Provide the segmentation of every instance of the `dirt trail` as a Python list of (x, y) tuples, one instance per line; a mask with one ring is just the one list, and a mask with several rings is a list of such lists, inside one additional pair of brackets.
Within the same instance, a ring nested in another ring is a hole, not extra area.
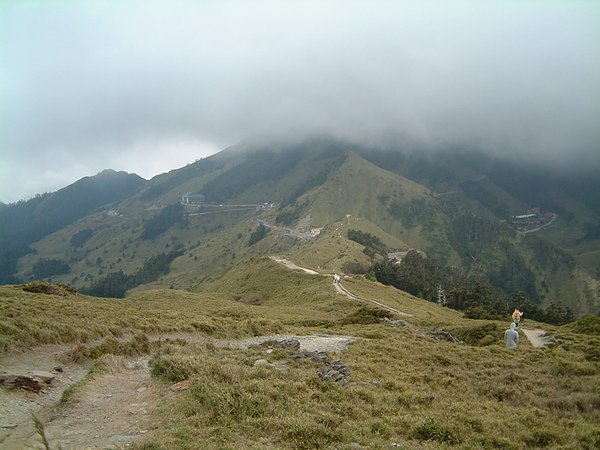
[(523, 328), (522, 330), (534, 348), (535, 347), (542, 347), (549, 344), (553, 343), (553, 338), (547, 335), (546, 331), (539, 329), (527, 329)]
[[(30, 351), (4, 357), (0, 366), (7, 373), (23, 373), (42, 370), (51, 372), (56, 376), (50, 386), (39, 393), (15, 390), (0, 390), (0, 418), (4, 427), (0, 436), (0, 448), (7, 449), (43, 448), (40, 438), (35, 431), (31, 417), (33, 411), (44, 423), (46, 435), (53, 448), (71, 449), (92, 448), (116, 448), (143, 436), (148, 428), (143, 417), (158, 400), (158, 390), (153, 387), (148, 366), (148, 356), (128, 359), (121, 365), (89, 382), (79, 391), (74, 393), (72, 399), (65, 405), (60, 405), (60, 398), (67, 387), (83, 379), (88, 372), (90, 365), (68, 362), (69, 346), (41, 346)], [(58, 365), (63, 372), (52, 371)]]
[(270, 258), (275, 261), (279, 263), (292, 270), (301, 270), (305, 272), (306, 273), (313, 275), (320, 275), (320, 273), (313, 270), (301, 267), (290, 261), (287, 258), (283, 257), (275, 256), (271, 256)]
[(350, 292), (344, 287), (342, 286), (341, 282), (335, 282), (334, 280), (334, 285), (337, 292), (350, 298), (356, 300), (369, 302), (389, 311), (393, 312), (399, 315), (409, 317), (413, 317), (412, 314), (405, 313), (398, 310), (394, 308), (381, 303), (374, 300), (365, 298), (355, 295)]
[[(0, 448), (23, 448), (22, 440), (34, 433), (31, 412), (38, 414), (42, 410), (58, 403), (63, 392), (68, 386), (82, 379), (89, 370), (90, 363), (83, 364), (73, 363), (69, 355), (71, 347), (62, 345), (45, 345), (26, 352), (11, 353), (0, 358), (0, 371), (11, 374), (24, 374), (41, 371), (52, 373), (55, 377), (51, 385), (38, 393), (26, 391), (8, 391), (0, 388)], [(10, 437), (14, 436), (18, 440), (11, 442)]]
[(120, 447), (143, 437), (151, 426), (148, 413), (154, 408), (165, 390), (165, 386), (158, 382), (152, 380), (148, 365), (149, 355), (127, 360), (124, 366), (115, 368), (115, 370), (89, 382), (75, 397), (74, 401), (67, 408), (51, 415), (46, 426), (46, 433), (50, 442), (65, 449), (76, 448), (109, 448)]
[[(390, 311), (402, 316), (413, 317), (412, 314), (405, 313), (377, 301), (355, 295), (342, 286), (341, 282), (334, 282), (334, 287), (339, 294), (344, 295), (351, 299), (362, 301), (369, 302), (389, 311)], [(311, 275), (334, 276), (331, 274), (322, 274), (313, 270), (299, 266), (284, 257), (276, 256), (270, 256), (271, 259), (279, 263), (292, 270), (301, 270)]]
[[(0, 389), (0, 448), (7, 450), (29, 448), (43, 448), (41, 441), (34, 428), (30, 413), (34, 412), (44, 423), (45, 431), (52, 448), (73, 449), (107, 449), (122, 448), (142, 438), (153, 428), (149, 414), (164, 395), (169, 395), (168, 386), (151, 378), (148, 355), (133, 357), (122, 360), (108, 371), (83, 384), (65, 405), (60, 405), (60, 397), (68, 386), (83, 379), (89, 370), (90, 364), (73, 363), (69, 358), (71, 346), (41, 346), (26, 352), (10, 354), (0, 358), (0, 370), (10, 373), (25, 373), (33, 371), (51, 371), (59, 365), (62, 372), (54, 371), (55, 379), (50, 386), (39, 393)], [(271, 340), (298, 339), (301, 350), (334, 353), (340, 352), (356, 338), (349, 336), (323, 335), (300, 336), (284, 335), (264, 336), (239, 340), (215, 339), (191, 333), (176, 333), (150, 336), (151, 341), (177, 338), (191, 342), (206, 342), (217, 346), (243, 349)]]

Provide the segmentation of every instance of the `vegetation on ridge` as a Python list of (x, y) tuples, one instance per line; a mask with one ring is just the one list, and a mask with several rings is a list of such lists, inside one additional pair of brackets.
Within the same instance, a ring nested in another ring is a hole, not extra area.
[[(509, 321), (508, 315), (501, 321), (470, 320), (455, 311), (410, 296), (392, 288), (360, 278), (344, 280), (345, 287), (362, 296), (372, 298), (414, 315), (397, 328), (375, 319), (390, 314), (336, 294), (329, 278), (295, 272), (267, 259), (255, 259), (238, 266), (219, 282), (208, 286), (204, 295), (175, 291), (150, 291), (121, 300), (75, 296), (65, 297), (26, 293), (13, 287), (0, 287), (0, 340), (3, 351), (46, 342), (68, 342), (79, 345), (78, 357), (104, 358), (136, 351), (153, 351), (151, 366), (165, 393), (174, 381), (189, 380), (191, 385), (187, 391), (161, 396), (158, 408), (151, 411), (154, 426), (134, 448), (196, 448), (199, 441), (209, 448), (348, 448), (359, 445), (372, 448), (400, 447), (429, 449), (450, 448), (594, 448), (600, 445), (600, 368), (596, 353), (599, 337), (589, 319), (560, 327), (534, 323), (565, 341), (547, 348), (533, 348), (524, 337), (516, 350), (505, 349), (501, 336)], [(276, 334), (333, 334), (357, 337), (347, 349), (332, 357), (343, 360), (350, 369), (350, 381), (346, 388), (320, 379), (315, 372), (319, 365), (308, 358), (294, 358), (294, 352), (277, 348), (269, 353), (263, 348), (222, 348), (207, 342), (185, 344), (175, 340), (149, 346), (151, 335), (188, 332), (195, 336), (230, 338)], [(431, 327), (448, 330), (467, 343), (441, 342), (420, 334)], [(261, 298), (260, 304), (250, 305), (237, 301), (236, 296)], [(259, 358), (272, 365), (254, 365)]]

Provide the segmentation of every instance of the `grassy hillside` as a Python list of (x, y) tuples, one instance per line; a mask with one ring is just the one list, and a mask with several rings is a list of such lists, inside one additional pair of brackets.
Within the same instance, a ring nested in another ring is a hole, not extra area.
[[(254, 259), (237, 266), (220, 281), (205, 285), (203, 294), (169, 290), (148, 291), (123, 299), (104, 299), (81, 296), (59, 296), (25, 293), (18, 287), (0, 287), (2, 351), (50, 342), (81, 344), (75, 355), (96, 358), (106, 353), (151, 352), (153, 373), (165, 383), (158, 407), (150, 412), (154, 426), (137, 448), (197, 448), (198, 441), (208, 448), (351, 448), (355, 447), (384, 448), (394, 445), (404, 448), (596, 448), (600, 443), (600, 371), (598, 349), (597, 319), (558, 328), (528, 321), (526, 327), (540, 326), (566, 342), (552, 347), (533, 348), (524, 337), (516, 350), (505, 350), (501, 336), (508, 322), (468, 320), (456, 312), (357, 277), (342, 282), (351, 291), (414, 315), (401, 318), (408, 323), (397, 328), (377, 321), (371, 307), (335, 293), (330, 278), (290, 270), (268, 259)], [(357, 337), (346, 350), (329, 358), (342, 360), (350, 370), (350, 381), (345, 387), (322, 380), (316, 374), (319, 364), (307, 359), (292, 359), (293, 353), (278, 348), (268, 354), (264, 348), (236, 349), (201, 343), (151, 344), (151, 335), (187, 332), (188, 336), (230, 338), (258, 335), (323, 333)], [(450, 331), (466, 343), (441, 342), (426, 335), (433, 327)], [(191, 381), (190, 390), (176, 394), (168, 393), (168, 385), (186, 379)], [(266, 359), (271, 365), (253, 366), (257, 359)]]
[(56, 192), (44, 194), (31, 199), (6, 206), (0, 210), (0, 227), (2, 231), (0, 238), (0, 283), (16, 281), (15, 275), (18, 259), (31, 251), (29, 245), (75, 222), (101, 207), (108, 208), (110, 204), (119, 202), (133, 195), (144, 186), (145, 180), (134, 174), (106, 170), (92, 177), (86, 177)]
[[(30, 245), (32, 251), (19, 259), (15, 274), (22, 281), (40, 277), (91, 289), (116, 274), (138, 280), (126, 288), (137, 293), (149, 288), (197, 289), (198, 285), (219, 278), (233, 266), (251, 257), (285, 253), (312, 267), (333, 271), (357, 271), (372, 263), (361, 246), (346, 239), (348, 229), (358, 229), (379, 237), (393, 251), (416, 247), (437, 258), (447, 266), (459, 267), (473, 277), (482, 277), (514, 296), (521, 292), (540, 303), (558, 302), (570, 307), (579, 315), (600, 310), (597, 273), (589, 268), (597, 266), (597, 239), (582, 230), (595, 230), (590, 224), (598, 218), (586, 195), (577, 195), (574, 187), (561, 192), (558, 185), (546, 179), (543, 185), (552, 189), (554, 201), (560, 210), (556, 225), (524, 237), (502, 219), (521, 212), (536, 198), (520, 194), (492, 169), (510, 175), (518, 186), (532, 186), (520, 180), (526, 173), (476, 155), (446, 154), (438, 161), (432, 157), (386, 153), (329, 140), (315, 140), (293, 145), (242, 145), (151, 179), (143, 189), (114, 207), (118, 214), (92, 213)], [(168, 223), (161, 218), (166, 211), (175, 211), (183, 193), (202, 193), (210, 206), (200, 210), (204, 215), (183, 217)], [(167, 267), (150, 277), (138, 277), (150, 261), (175, 250), (180, 254)], [(274, 204), (269, 210), (226, 211), (217, 205)], [(275, 226), (259, 243), (249, 242), (258, 227), (256, 219)], [(312, 228), (321, 228), (321, 236), (311, 241), (300, 238)], [(558, 243), (562, 250), (537, 243), (538, 236), (545, 242)], [(149, 233), (150, 224), (159, 225)]]

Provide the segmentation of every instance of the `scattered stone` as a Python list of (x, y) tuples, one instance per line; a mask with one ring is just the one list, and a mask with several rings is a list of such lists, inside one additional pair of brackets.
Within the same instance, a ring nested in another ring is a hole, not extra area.
[(175, 384), (170, 387), (170, 391), (175, 392), (180, 392), (189, 390), (191, 386), (191, 381), (189, 380), (185, 380)]
[(360, 444), (358, 442), (354, 442), (349, 445), (350, 450), (351, 449), (356, 450), (364, 449), (366, 447), (364, 447)]
[(19, 425), (15, 424), (2, 424), (0, 427), (2, 429), (10, 429), (15, 428)]
[(145, 387), (140, 387), (139, 389), (138, 387), (136, 391), (139, 393), (144, 393), (142, 392), (146, 391), (147, 388)]
[(385, 317), (381, 319), (380, 320), (381, 323), (389, 325), (396, 328), (402, 328), (408, 325), (408, 322), (407, 322), (403, 320), (393, 320), (387, 317)]
[(272, 354), (274, 350), (271, 348), (267, 349), (265, 352), (268, 354)]
[(300, 359), (310, 359), (317, 363), (324, 364), (330, 362), (327, 353), (323, 352), (310, 352), (306, 351), (298, 353), (292, 355), (292, 359), (296, 361)]
[(463, 344), (463, 342), (453, 336), (450, 332), (441, 329), (433, 328), (425, 332), (424, 335), (440, 341), (450, 342), (452, 343)]
[(44, 383), (47, 384), (51, 384), (55, 377), (55, 375), (49, 372), (43, 371), (36, 371), (34, 372), (30, 372), (30, 375), (34, 378), (38, 379)]
[(342, 386), (346, 386), (348, 383), (350, 375), (350, 371), (347, 365), (342, 361), (338, 360), (327, 364), (323, 367), (317, 369), (317, 373), (321, 380), (325, 381), (329, 381), (333, 382)]
[(52, 369), (52, 370), (58, 373), (63, 373), (64, 369), (62, 366), (57, 366)]
[(276, 347), (294, 351), (298, 351), (299, 350), (301, 345), (300, 342), (296, 339), (284, 339), (276, 344)]
[(270, 364), (266, 359), (259, 359), (255, 361), (253, 365), (255, 367), (268, 367), (272, 366), (271, 362)]

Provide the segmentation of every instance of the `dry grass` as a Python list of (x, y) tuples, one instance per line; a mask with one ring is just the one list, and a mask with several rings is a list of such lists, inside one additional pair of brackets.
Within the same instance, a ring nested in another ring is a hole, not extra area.
[[(166, 349), (153, 360), (155, 373), (172, 381), (190, 379), (194, 384), (189, 392), (167, 398), (157, 415), (167, 418), (149, 441), (157, 448), (193, 448), (201, 441), (209, 448), (349, 448), (355, 443), (371, 448), (385, 448), (396, 442), (406, 448), (560, 448), (592, 448), (600, 442), (600, 383), (597, 365), (560, 348), (538, 349), (527, 347), (517, 353), (496, 345), (485, 348), (437, 342), (417, 335), (406, 329), (398, 330), (382, 325), (351, 325), (345, 332), (372, 336), (355, 341), (341, 356), (351, 369), (351, 384), (344, 388), (320, 380), (316, 375), (316, 364), (306, 361), (283, 360), (257, 351), (220, 350), (200, 345)], [(279, 367), (253, 367), (252, 363), (259, 358), (268, 358)]]
[[(378, 313), (364, 310), (364, 304), (335, 294), (330, 279), (290, 271), (269, 260), (255, 259), (237, 268), (203, 294), (174, 291), (150, 291), (122, 300), (26, 293), (14, 287), (0, 287), (0, 344), (3, 351), (50, 342), (80, 343), (82, 356), (97, 357), (105, 367), (119, 367), (114, 355), (151, 351), (155, 353), (151, 363), (154, 375), (168, 383), (184, 379), (192, 380), (192, 388), (186, 392), (166, 394), (154, 417), (156, 426), (140, 449), (198, 448), (200, 442), (204, 448), (350, 448), (358, 444), (370, 448), (386, 448), (396, 442), (402, 448), (504, 448), (508, 449), (535, 448), (590, 449), (600, 447), (600, 370), (597, 335), (581, 333), (582, 327), (543, 327), (569, 342), (554, 347), (534, 348), (524, 339), (516, 350), (505, 350), (500, 337), (506, 323), (465, 319), (458, 313), (361, 279), (344, 282), (349, 290), (415, 315), (406, 319), (411, 325), (401, 329), (375, 322)], [(148, 335), (184, 331), (208, 336), (232, 338), (279, 333), (306, 334), (317, 332), (358, 336), (357, 340), (340, 355), (330, 355), (346, 362), (351, 370), (350, 384), (345, 388), (320, 380), (316, 374), (317, 364), (308, 360), (294, 361), (284, 350), (266, 353), (264, 349), (234, 350), (203, 344), (153, 346), (148, 344)], [(452, 344), (421, 336), (418, 330), (433, 326), (451, 331), (467, 344)], [(253, 367), (254, 360), (266, 358), (275, 366)], [(242, 297), (259, 301), (241, 302)]]

